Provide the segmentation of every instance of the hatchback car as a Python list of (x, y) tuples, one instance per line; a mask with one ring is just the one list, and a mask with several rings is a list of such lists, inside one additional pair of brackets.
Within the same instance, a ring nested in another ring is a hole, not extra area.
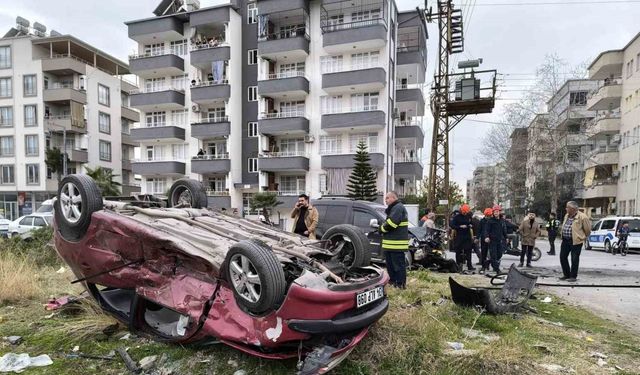
[(8, 235), (8, 229), (11, 222), (11, 221), (7, 219), (2, 215), (0, 213), (0, 237), (7, 237)]
[(46, 214), (39, 214), (35, 213), (37, 214), (28, 215), (21, 217), (14, 221), (9, 224), (8, 229), (8, 236), (10, 237), (19, 236), (23, 238), (27, 238), (30, 236), (30, 232), (37, 229), (50, 226), (52, 226), (53, 216)]

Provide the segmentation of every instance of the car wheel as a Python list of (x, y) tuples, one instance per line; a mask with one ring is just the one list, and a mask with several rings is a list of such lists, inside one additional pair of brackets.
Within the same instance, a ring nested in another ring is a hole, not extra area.
[(254, 314), (264, 314), (277, 308), (283, 301), (286, 290), (286, 282), (284, 273), (281, 263), (271, 249), (253, 241), (241, 241), (230, 248), (227, 254), (225, 262), (225, 271), (227, 280), (233, 290), (236, 301), (241, 307)]
[(89, 177), (85, 175), (68, 175), (61, 182), (58, 189), (58, 197), (55, 203), (55, 208), (54, 213), (56, 222), (63, 239), (70, 241), (76, 241), (84, 236), (91, 222), (91, 217), (93, 213), (103, 208), (103, 201), (100, 190), (95, 182)]
[(532, 251), (532, 261), (538, 261), (541, 257), (542, 254), (540, 249), (536, 247), (534, 247)]
[(367, 266), (371, 263), (371, 250), (369, 240), (362, 230), (355, 226), (347, 224), (341, 224), (329, 228), (322, 237), (322, 241), (329, 240), (329, 250), (342, 246), (341, 250), (337, 255), (338, 259), (346, 269), (350, 269)]
[(604, 244), (604, 249), (606, 253), (611, 253), (612, 251), (611, 244), (609, 240), (606, 240)]
[(189, 207), (198, 209), (208, 207), (208, 201), (206, 191), (201, 182), (191, 179), (180, 179), (173, 183), (169, 192), (169, 207)]

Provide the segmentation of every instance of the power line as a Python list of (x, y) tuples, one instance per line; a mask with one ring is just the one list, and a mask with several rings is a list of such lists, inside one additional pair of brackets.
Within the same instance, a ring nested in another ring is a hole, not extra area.
[(556, 2), (551, 2), (547, 1), (541, 2), (534, 2), (512, 3), (481, 3), (475, 5), (479, 6), (527, 6), (550, 5), (578, 5), (601, 4), (621, 4), (640, 3), (640, 0), (580, 0), (582, 1), (570, 2), (566, 1)]

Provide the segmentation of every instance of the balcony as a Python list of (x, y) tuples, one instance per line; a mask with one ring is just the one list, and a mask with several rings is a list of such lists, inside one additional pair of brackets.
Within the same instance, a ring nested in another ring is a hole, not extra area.
[(158, 126), (142, 127), (131, 129), (131, 138), (135, 141), (141, 142), (142, 141), (146, 142), (171, 141), (179, 142), (185, 140), (185, 131), (184, 127), (160, 124)]
[(41, 59), (43, 72), (48, 72), (60, 76), (67, 76), (75, 74), (86, 75), (86, 66), (92, 64), (72, 55), (65, 54), (61, 55), (55, 55), (51, 58), (45, 58)]
[(86, 120), (82, 118), (73, 118), (68, 115), (55, 116), (54, 114), (44, 118), (45, 129), (49, 131), (56, 132), (60, 132), (64, 129), (68, 132), (83, 134), (86, 134), (87, 132)]
[(87, 96), (85, 90), (81, 90), (73, 85), (69, 84), (62, 84), (54, 83), (49, 85), (49, 88), (45, 89), (43, 93), (43, 98), (45, 102), (65, 102), (74, 101), (79, 103), (86, 104), (87, 102)]
[(305, 172), (309, 170), (309, 156), (303, 151), (286, 151), (284, 152), (269, 152), (260, 154), (258, 160), (258, 166), (259, 170), (267, 172)]
[(321, 123), (321, 129), (326, 131), (351, 129), (366, 130), (377, 130), (383, 128), (387, 122), (387, 116), (385, 112), (376, 108), (378, 107), (362, 107), (351, 110), (345, 109), (332, 113), (322, 114)]
[(589, 139), (600, 138), (614, 135), (620, 133), (621, 120), (620, 113), (615, 114), (609, 114), (602, 116), (593, 119), (588, 130), (588, 135)]
[(292, 11), (302, 9), (308, 10), (309, 6), (309, 0), (285, 0), (287, 1), (279, 0), (261, 0), (258, 5), (259, 10), (259, 14), (264, 15), (276, 13), (280, 13), (288, 11)]
[(230, 135), (230, 122), (227, 116), (222, 117), (204, 117), (197, 122), (193, 122), (191, 125), (191, 136), (197, 139), (209, 139), (225, 137)]
[(208, 207), (213, 208), (223, 208), (227, 209), (231, 208), (231, 198), (228, 191), (219, 191), (207, 190)]
[(582, 146), (586, 144), (587, 144), (586, 138), (586, 134), (582, 133), (568, 133), (570, 134), (566, 134), (565, 139), (561, 140), (561, 144), (564, 143), (564, 146)]
[(413, 177), (422, 178), (423, 174), (423, 166), (417, 154), (412, 156), (401, 156), (397, 157), (394, 161), (394, 175), (398, 177)]
[(230, 97), (230, 86), (227, 80), (221, 80), (219, 81), (208, 81), (191, 86), (191, 100), (196, 103), (203, 105), (208, 105), (225, 101)]
[(210, 8), (205, 8), (198, 10), (190, 12), (189, 17), (189, 22), (192, 27), (206, 26), (217, 25), (222, 25), (230, 21), (230, 7), (214, 7)]
[(291, 72), (285, 72), (270, 74), (264, 79), (258, 81), (258, 91), (261, 96), (267, 96), (272, 98), (289, 97), (301, 97), (307, 95), (309, 92), (309, 82), (304, 71), (293, 71)]
[(584, 164), (577, 160), (573, 160), (564, 163), (560, 163), (560, 164), (556, 166), (556, 175), (562, 175), (569, 174), (582, 173), (584, 169)]
[(339, 53), (352, 50), (353, 48), (370, 49), (381, 49), (387, 42), (387, 37), (388, 33), (387, 29), (386, 18), (382, 17), (380, 18), (351, 22), (337, 23), (332, 23), (325, 19), (321, 19), (321, 28), (323, 35), (323, 46), (326, 51), (331, 54)]
[(184, 74), (184, 59), (176, 54), (175, 55), (174, 51), (167, 50), (163, 51), (156, 51), (149, 53), (129, 56), (130, 72), (142, 78), (171, 76)]
[(415, 116), (423, 116), (425, 108), (425, 103), (423, 90), (419, 87), (415, 87), (415, 85), (399, 84), (396, 87), (396, 103), (403, 103), (403, 106), (410, 106), (415, 109)]
[(139, 147), (140, 143), (134, 140), (133, 139), (130, 131), (125, 132), (124, 130), (121, 134), (121, 143), (125, 145), (131, 145), (129, 146)]
[(87, 150), (75, 149), (67, 151), (69, 159), (72, 162), (83, 163), (87, 163), (88, 161), (88, 154)]
[(156, 17), (142, 20), (127, 22), (129, 38), (143, 44), (152, 44), (158, 41), (169, 40), (177, 40), (184, 39), (183, 33), (184, 27), (183, 21), (180, 18), (171, 16), (172, 17)]
[(589, 79), (600, 80), (613, 76), (617, 77), (623, 75), (624, 54), (622, 50), (615, 50), (613, 51), (606, 51), (600, 54), (592, 63), (589, 67)]
[(263, 114), (259, 116), (259, 123), (258, 128), (261, 134), (268, 135), (272, 135), (307, 134), (309, 130), (309, 121), (304, 112), (290, 111), (292, 112), (273, 113)]
[(230, 45), (224, 41), (219, 42), (207, 43), (192, 47), (190, 53), (190, 61), (191, 65), (200, 69), (206, 69), (211, 67), (211, 61), (226, 61), (230, 60)]
[(140, 122), (140, 113), (137, 111), (131, 108), (125, 106), (121, 106), (121, 117), (131, 121), (134, 122)]
[[(310, 40), (308, 30), (309, 24), (308, 6), (294, 9), (290, 9), (274, 12), (268, 14), (260, 13), (258, 21), (258, 54), (262, 57), (272, 61), (275, 61), (286, 57), (290, 61), (294, 61), (304, 59), (309, 53), (309, 42)], [(289, 7), (298, 1), (280, 1), (277, 7)], [(261, 1), (258, 5), (260, 10), (266, 7), (275, 10), (276, 6), (271, 7)]]
[(424, 141), (424, 134), (421, 121), (399, 121), (395, 128), (395, 139), (415, 139), (419, 149), (423, 147)]
[(123, 158), (122, 161), (122, 169), (125, 170), (132, 170), (132, 160)]
[(228, 174), (230, 170), (230, 161), (229, 154), (218, 154), (214, 155), (203, 155), (192, 158), (191, 163), (191, 172), (201, 174)]
[(606, 147), (601, 147), (592, 151), (586, 155), (585, 168), (590, 168), (595, 166), (612, 165), (617, 165), (619, 161), (619, 153), (617, 147), (611, 146)]
[(603, 198), (616, 197), (617, 193), (617, 179), (606, 179), (604, 180), (594, 180), (591, 186), (585, 188), (582, 195), (582, 199), (590, 199)]
[(277, 202), (281, 202), (280, 207), (293, 207), (297, 203), (299, 195), (307, 193), (305, 191), (299, 190), (289, 190), (291, 191), (283, 190), (268, 190), (265, 192), (277, 195)]
[(593, 92), (587, 101), (587, 105), (588, 109), (593, 111), (600, 110), (612, 110), (620, 107), (622, 95), (622, 79), (613, 79), (605, 82), (603, 86)]
[[(321, 169), (346, 168), (354, 168), (355, 164), (355, 152), (347, 154), (325, 155), (321, 155)], [(385, 165), (385, 158), (383, 153), (372, 152), (368, 155), (370, 156), (370, 163), (373, 168), (377, 170), (383, 169)]]
[(185, 97), (184, 90), (168, 86), (164, 87), (157, 87), (146, 89), (135, 90), (130, 93), (130, 106), (138, 109), (143, 112), (150, 112), (159, 109), (184, 109), (185, 105)]
[(345, 91), (355, 90), (361, 92), (369, 92), (380, 91), (386, 85), (386, 72), (384, 68), (370, 64), (363, 64), (361, 65), (353, 65), (350, 67), (340, 71), (332, 70), (324, 71), (322, 77), (322, 89), (331, 94), (338, 94)]
[(184, 161), (181, 160), (156, 158), (152, 160), (142, 159), (132, 162), (132, 173), (144, 176), (184, 176), (186, 173), (186, 165)]

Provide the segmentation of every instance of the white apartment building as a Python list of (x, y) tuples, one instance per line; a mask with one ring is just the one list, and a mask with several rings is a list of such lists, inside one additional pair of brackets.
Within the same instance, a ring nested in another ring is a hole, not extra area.
[(130, 58), (131, 71), (140, 77), (141, 90), (132, 94), (131, 104), (143, 112), (141, 126), (132, 130), (133, 139), (141, 142), (141, 159), (133, 163), (134, 172), (143, 177), (142, 191), (149, 193), (165, 193), (175, 179), (187, 176), (201, 180), (208, 185), (209, 206), (238, 209), (248, 215), (250, 197), (257, 192), (268, 191), (277, 193), (282, 204), (279, 208), (282, 220), (302, 192), (314, 197), (346, 195), (346, 184), (354, 164), (353, 159), (358, 141), (367, 143), (372, 165), (377, 171), (378, 192), (395, 189), (401, 194), (412, 194), (424, 171), (420, 157), (424, 139), (422, 120), (425, 107), (423, 89), (426, 67), (426, 25), (419, 12), (398, 12), (393, 1), (278, 0), (242, 1), (199, 9), (197, 2), (187, 2), (186, 8), (177, 13), (168, 6), (172, 1), (162, 1), (152, 18), (127, 22), (130, 38), (138, 42), (138, 52)]
[(594, 124), (594, 132), (603, 137), (607, 137), (615, 141), (616, 149), (615, 166), (611, 178), (600, 184), (600, 189), (609, 189), (607, 195), (612, 195), (616, 198), (615, 211), (618, 215), (638, 215), (640, 211), (638, 204), (640, 189), (639, 167), (640, 159), (640, 33), (621, 49), (602, 52), (589, 67), (590, 78), (600, 80), (600, 86), (588, 101), (591, 108), (598, 111), (597, 120)]
[(139, 120), (139, 113), (127, 107), (127, 92), (136, 88), (120, 78), (129, 72), (126, 64), (70, 35), (61, 35), (53, 31), (48, 35), (44, 26), (36, 23), (30, 29), (28, 21), (18, 17), (18, 24), (0, 39), (0, 212), (10, 220), (34, 212), (42, 202), (56, 194), (58, 177), (49, 170), (45, 163), (46, 150), (51, 147), (57, 147), (68, 155), (67, 173), (83, 173), (85, 165), (92, 168), (99, 166), (111, 169), (122, 184), (125, 195), (135, 190), (129, 159), (133, 158), (133, 149), (136, 144), (123, 133)]

